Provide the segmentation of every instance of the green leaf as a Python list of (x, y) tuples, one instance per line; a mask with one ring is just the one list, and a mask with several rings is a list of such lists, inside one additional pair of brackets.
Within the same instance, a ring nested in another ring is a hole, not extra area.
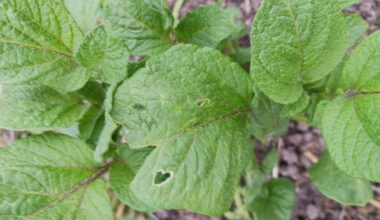
[(100, 16), (100, 0), (63, 0), (64, 4), (70, 13), (74, 18), (79, 27), (86, 32), (91, 30), (95, 28), (97, 24), (98, 19)]
[(282, 115), (279, 117), (283, 117), (285, 118), (293, 116), (301, 112), (306, 109), (310, 101), (310, 98), (308, 94), (304, 92), (300, 98), (295, 102), (284, 106), (280, 114)]
[(341, 9), (344, 9), (352, 5), (357, 4), (361, 1), (359, 0), (338, 0), (338, 2), (340, 6)]
[(241, 65), (248, 64), (250, 63), (251, 57), (251, 48), (245, 48), (239, 47), (233, 57), (235, 61)]
[(268, 142), (270, 139), (281, 136), (287, 132), (289, 119), (286, 117), (281, 117), (281, 112), (283, 109), (283, 105), (275, 103), (262, 93), (257, 91), (253, 100), (252, 105), (252, 109), (254, 109), (252, 116), (252, 126), (251, 128), (254, 136), (264, 143)]
[(233, 63), (219, 52), (210, 48), (200, 48), (189, 45), (179, 45), (173, 47), (168, 51), (148, 60), (145, 68), (141, 69), (121, 85), (115, 94), (111, 115), (117, 121), (127, 128), (126, 138), (131, 148), (139, 148), (151, 146), (157, 146), (142, 165), (131, 185), (131, 189), (138, 199), (152, 207), (164, 209), (186, 209), (209, 215), (220, 215), (229, 209), (241, 172), (245, 167), (250, 155), (249, 121), (250, 103), (252, 96), (252, 85), (248, 75), (238, 65)]
[(244, 177), (246, 183), (246, 187), (243, 188), (244, 192), (243, 191), (245, 205), (246, 204), (251, 204), (261, 193), (263, 189), (264, 184), (267, 180), (266, 176), (262, 171), (256, 161), (252, 161), (247, 168)]
[(320, 159), (319, 162), (311, 167), (309, 172), (311, 180), (324, 195), (342, 204), (347, 205), (358, 205), (362, 206), (366, 205), (373, 196), (370, 182), (349, 176), (338, 169), (331, 159), (328, 154), (324, 154)]
[(277, 151), (276, 149), (272, 149), (265, 157), (262, 164), (262, 169), (265, 174), (270, 174), (272, 171), (276, 166), (278, 162), (278, 156)]
[(146, 61), (144, 60), (145, 61), (135, 62), (129, 62), (128, 65), (128, 77), (130, 77), (135, 74), (138, 70), (144, 67), (145, 67)]
[(104, 101), (106, 93), (104, 87), (103, 89), (103, 85), (98, 82), (94, 81), (88, 81), (85, 86), (78, 91), (77, 91), (79, 95), (80, 95), (85, 99), (90, 102), (94, 105), (100, 107), (101, 107)]
[(102, 85), (97, 82), (93, 81), (89, 81), (82, 89), (78, 91), (81, 96), (92, 104), (88, 111), (86, 113), (80, 120), (76, 126), (79, 133), (78, 137), (85, 141), (95, 148), (96, 143), (101, 132), (100, 131), (104, 126), (104, 118), (105, 114), (104, 112), (103, 103), (105, 99), (106, 94), (105, 90)]
[(17, 86), (5, 89), (5, 93), (4, 97), (0, 102), (0, 127), (13, 130), (49, 130), (57, 128), (62, 128), (69, 127), (81, 118), (87, 110), (89, 106), (83, 103), (79, 96), (72, 94), (62, 95), (55, 91), (45, 86)]
[(341, 62), (329, 75), (326, 79), (325, 85), (325, 89), (324, 90), (328, 93), (335, 95), (336, 94), (338, 89), (339, 89), (339, 86), (343, 72), (345, 65), (349, 58), (349, 56), (347, 53)]
[(125, 203), (130, 207), (137, 210), (146, 212), (150, 212), (154, 211), (154, 208), (148, 206), (136, 198), (134, 194), (131, 190), (130, 185), (134, 178), (135, 178), (136, 174), (144, 162), (147, 156), (152, 152), (153, 148), (131, 149), (126, 143), (125, 145), (119, 146), (117, 152), (121, 159), (121, 161), (111, 166), (110, 171), (110, 183), (112, 187), (115, 191), (119, 199)]
[[(78, 125), (79, 137), (86, 142), (95, 134), (93, 133), (97, 131), (97, 127), (101, 122), (102, 126), (101, 124), (102, 128), (105, 125), (103, 124), (104, 118), (104, 110), (103, 108), (99, 108), (95, 106), (91, 106), (84, 116), (79, 121), (77, 127)], [(90, 143), (92, 142), (87, 142)]]
[[(340, 96), (326, 106), (322, 122), (323, 126), (323, 133), (330, 156), (339, 169), (351, 176), (370, 180), (380, 182), (380, 171), (378, 167), (380, 159), (380, 154), (378, 138), (375, 134), (378, 127), (371, 129), (372, 125), (379, 121), (379, 117), (376, 110), (377, 107), (364, 107), (364, 109), (359, 109), (362, 107), (355, 103), (362, 99), (371, 98), (376, 101), (376, 95), (369, 96), (355, 97), (353, 101), (346, 97)], [(361, 114), (365, 114), (366, 112), (370, 112), (373, 122), (371, 122), (369, 118), (366, 119), (360, 118)], [(371, 105), (371, 100), (365, 100), (367, 105)], [(378, 105), (378, 101), (372, 104), (374, 105)]]
[(253, 201), (250, 205), (251, 210), (255, 213), (255, 219), (260, 220), (290, 220), (292, 211), (295, 203), (295, 188), (294, 183), (289, 180), (285, 179), (275, 179), (265, 183), (264, 188), (262, 194)]
[(171, 41), (170, 36), (174, 21), (173, 17), (168, 10), (166, 5), (160, 0), (111, 0), (107, 2), (107, 6), (105, 10), (106, 17), (110, 20), (114, 27), (115, 33), (123, 38), (131, 51), (132, 55), (152, 55), (157, 54), (166, 50), (171, 46)]
[(343, 72), (340, 82), (340, 88), (344, 89), (348, 89), (359, 90), (368, 82), (372, 80), (379, 75), (380, 63), (380, 47), (378, 47), (380, 40), (380, 31), (376, 31), (378, 32), (373, 33), (360, 44), (356, 48), (346, 63)]
[(329, 101), (324, 98), (326, 97), (319, 97), (317, 96), (314, 104), (313, 102), (308, 110), (309, 117), (309, 120), (310, 124), (318, 128), (322, 128), (322, 122), (325, 109), (329, 102)]
[(380, 42), (380, 32), (376, 32), (369, 37), (359, 45), (351, 55), (345, 66), (341, 79), (340, 91), (345, 91), (345, 95), (337, 98), (326, 107), (323, 119), (323, 132), (330, 155), (337, 166), (343, 171), (351, 176), (379, 182), (380, 180), (380, 171), (378, 168), (380, 157), (380, 139), (379, 135), (380, 131), (380, 118), (378, 112), (380, 112), (380, 101), (379, 97), (380, 85), (380, 49), (378, 46)]
[(369, 25), (366, 20), (361, 17), (361, 15), (357, 14), (351, 14), (346, 17), (347, 21), (348, 29), (348, 47), (352, 47), (356, 45), (360, 39), (361, 39), (368, 29), (369, 27)]
[(25, 82), (37, 84), (43, 84), (51, 87), (63, 93), (77, 90), (83, 86), (89, 78), (89, 73), (80, 68), (73, 58), (73, 53), (76, 49), (83, 36), (82, 32), (66, 9), (60, 1), (52, 0), (5, 0), (0, 2), (0, 53), (2, 57), (0, 64), (0, 82), (4, 84), (13, 84)]
[(123, 42), (117, 40), (111, 37), (107, 30), (105, 26), (99, 26), (92, 31), (84, 38), (83, 42), (80, 47), (75, 56), (78, 62), (83, 66), (97, 73), (95, 75), (99, 77), (102, 80), (108, 83), (113, 83), (118, 82), (122, 80), (127, 77), (127, 70), (129, 57), (129, 53), (128, 49)]
[(112, 140), (112, 135), (117, 128), (117, 126), (114, 121), (110, 114), (110, 112), (112, 108), (113, 97), (116, 89), (117, 89), (118, 85), (116, 84), (112, 84), (108, 89), (106, 97), (104, 104), (104, 113), (105, 111), (104, 118), (105, 118), (104, 122), (104, 126), (100, 134), (98, 141), (96, 145), (95, 156), (95, 160), (98, 161), (102, 161), (102, 158), (103, 154), (107, 152), (109, 148), (109, 145)]
[(221, 41), (229, 37), (229, 36), (240, 29), (235, 20), (236, 14), (232, 13), (228, 10), (223, 10), (215, 5), (208, 5), (206, 6), (201, 6), (193, 11), (189, 12), (180, 22), (176, 29), (177, 39), (182, 42), (195, 44), (199, 46), (209, 47), (216, 48)]
[(0, 183), (1, 187), (0, 192), (0, 212), (3, 219), (72, 219), (95, 220), (106, 220), (113, 219), (113, 215), (109, 197), (108, 196), (105, 184), (102, 180), (95, 178), (100, 176), (106, 169), (95, 163), (92, 157), (93, 154), (86, 144), (76, 139), (63, 135), (49, 133), (44, 135), (31, 137), (14, 142), (9, 148), (0, 148)]
[(266, 0), (263, 3), (255, 19), (251, 36), (252, 45), (251, 74), (255, 82), (261, 91), (271, 99), (276, 102), (283, 104), (295, 103), (303, 93), (303, 84), (314, 82), (324, 78), (328, 73), (334, 69), (341, 60), (346, 50), (347, 42), (347, 34), (346, 21), (344, 16), (335, 0), (328, 1), (308, 0)]

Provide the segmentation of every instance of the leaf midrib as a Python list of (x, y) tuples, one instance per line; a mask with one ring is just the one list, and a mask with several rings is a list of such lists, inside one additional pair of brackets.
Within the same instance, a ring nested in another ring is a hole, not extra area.
[(49, 208), (54, 207), (62, 202), (71, 196), (76, 192), (81, 189), (84, 189), (81, 196), (81, 203), (88, 187), (105, 173), (113, 163), (118, 162), (113, 160), (113, 161), (106, 162), (103, 166), (99, 167), (91, 176), (85, 179), (79, 183), (73, 186), (67, 190), (61, 193), (59, 193), (59, 195), (55, 200), (32, 213), (25, 216), (27, 218), (31, 220), (33, 218), (30, 218), (34, 216), (39, 213), (40, 213)]
[(221, 121), (232, 118), (236, 116), (241, 115), (248, 114), (252, 112), (252, 108), (244, 108), (246, 109), (241, 109), (226, 113), (210, 119), (203, 123), (195, 126), (183, 129), (183, 131), (177, 133), (172, 135), (169, 137), (158, 140), (154, 143), (149, 144), (146, 146), (160, 146), (168, 142), (173, 139), (179, 138), (180, 136), (184, 135), (189, 132), (191, 132), (205, 128), (209, 125), (215, 122), (220, 121)]
[(68, 57), (73, 57), (73, 55), (74, 54), (65, 52), (51, 48), (43, 47), (34, 45), (30, 45), (22, 43), (17, 41), (13, 41), (5, 39), (0, 39), (0, 43), (2, 43), (14, 45), (21, 47), (34, 49), (43, 51), (52, 52), (58, 55)]
[(298, 28), (298, 23), (296, 17), (290, 4), (288, 1), (289, 0), (281, 0), (286, 6), (286, 7), (289, 12), (294, 24), (295, 33), (297, 40), (297, 41), (299, 48), (299, 52), (301, 60), (300, 70), (299, 74), (302, 79), (303, 77), (303, 76), (305, 60), (304, 52), (302, 43), (299, 29)]

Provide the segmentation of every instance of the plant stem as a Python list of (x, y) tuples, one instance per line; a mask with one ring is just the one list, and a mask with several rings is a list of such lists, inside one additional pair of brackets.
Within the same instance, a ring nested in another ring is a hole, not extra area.
[(313, 154), (312, 152), (308, 151), (303, 154), (311, 161), (311, 162), (316, 163), (319, 161), (318, 157)]
[(175, 4), (173, 8), (173, 15), (176, 20), (177, 22), (178, 20), (180, 15), (180, 11), (182, 7), (183, 3), (184, 5), (185, 0), (176, 0)]
[(234, 197), (236, 208), (236, 213), (237, 213), (242, 216), (242, 219), (245, 220), (250, 220), (252, 219), (242, 200), (242, 190), (243, 189), (239, 188)]
[(369, 201), (369, 205), (370, 204), (378, 209), (380, 209), (380, 202), (374, 199), (372, 199)]

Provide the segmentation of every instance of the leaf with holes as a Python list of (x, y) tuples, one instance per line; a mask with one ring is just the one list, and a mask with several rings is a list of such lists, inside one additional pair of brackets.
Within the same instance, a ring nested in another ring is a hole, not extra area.
[(171, 40), (170, 36), (174, 21), (173, 17), (168, 10), (165, 2), (161, 0), (111, 0), (107, 2), (107, 6), (105, 10), (106, 17), (113, 24), (116, 34), (123, 38), (131, 51), (132, 55), (152, 55), (157, 54), (166, 50), (171, 46)]
[(345, 54), (347, 42), (347, 31), (345, 18), (336, 0), (325, 1), (313, 0), (266, 0), (263, 3), (255, 19), (251, 36), (252, 43), (251, 74), (258, 88), (273, 101), (283, 104), (288, 104), (297, 101), (303, 93), (303, 85), (309, 83), (317, 81), (325, 77), (341, 60)]
[(131, 148), (141, 148), (151, 146), (156, 146), (137, 173), (131, 184), (131, 190), (139, 200), (152, 207), (164, 209), (186, 209), (210, 215), (221, 215), (228, 209), (241, 174), (249, 157), (250, 141), (248, 129), (252, 85), (248, 76), (242, 69), (220, 53), (212, 49), (186, 45), (177, 45), (159, 56), (155, 56), (148, 60), (145, 68), (141, 69), (121, 85), (115, 94), (111, 116), (127, 129), (126, 139)]
[(373, 196), (371, 185), (369, 181), (359, 179), (349, 176), (341, 171), (336, 166), (333, 162), (328, 154), (324, 154), (318, 163), (312, 166), (309, 172), (311, 180), (324, 195), (342, 204), (347, 205), (358, 205), (365, 206)]
[(380, 49), (378, 46), (380, 42), (380, 31), (373, 34), (359, 45), (351, 55), (345, 66), (340, 81), (340, 91), (346, 91), (344, 95), (338, 97), (326, 106), (322, 122), (323, 124), (323, 132), (329, 152), (331, 157), (339, 168), (346, 173), (354, 177), (380, 182), (380, 170), (378, 169), (380, 160), (380, 138), (378, 134), (380, 133), (380, 118), (378, 112), (380, 112)]
[(107, 83), (115, 83), (120, 81), (126, 78), (128, 74), (127, 70), (129, 58), (129, 53), (128, 49), (124, 43), (110, 36), (110, 32), (106, 30), (106, 26), (99, 26), (90, 32), (85, 38), (79, 48), (75, 56), (78, 62), (84, 67), (88, 68), (92, 73), (94, 77), (101, 79)]
[(15, 130), (46, 130), (69, 127), (81, 118), (87, 110), (90, 105), (83, 103), (79, 96), (74, 94), (70, 94), (62, 95), (46, 86), (18, 86), (16, 87), (5, 88), (5, 94), (3, 99), (0, 99), (0, 127), (3, 128)]
[(7, 84), (24, 83), (24, 82), (47, 85), (61, 92), (75, 91), (83, 86), (89, 78), (90, 74), (79, 66), (73, 58), (74, 52), (78, 47), (83, 35), (82, 31), (60, 1), (50, 0), (5, 0), (0, 2), (0, 53), (3, 55), (0, 63), (0, 83)]
[(0, 182), (1, 186), (0, 193), (0, 212), (3, 219), (72, 219), (95, 220), (108, 220), (113, 219), (112, 207), (107, 192), (105, 183), (99, 178), (106, 170), (107, 166), (102, 166), (98, 164), (92, 159), (93, 153), (86, 144), (76, 139), (67, 136), (49, 133), (44, 135), (31, 137), (14, 142), (9, 148), (0, 148)]
[(219, 45), (220, 42), (228, 37), (235, 32), (239, 31), (239, 27), (235, 20), (236, 15), (229, 10), (221, 10), (218, 6), (214, 5), (209, 5), (205, 6), (201, 6), (188, 14), (181, 20), (176, 29), (177, 37), (179, 41), (189, 43), (195, 44), (201, 46), (205, 46), (215, 48)]

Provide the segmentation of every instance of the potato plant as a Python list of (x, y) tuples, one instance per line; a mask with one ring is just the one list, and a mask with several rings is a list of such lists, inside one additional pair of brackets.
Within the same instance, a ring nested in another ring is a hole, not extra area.
[(276, 150), (272, 150), (262, 162), (257, 161), (253, 153), (252, 136), (265, 143), (286, 133), (288, 120), (303, 118), (311, 125), (321, 129), (327, 145), (327, 151), (310, 170), (310, 176), (315, 185), (324, 195), (345, 205), (366, 205), (372, 198), (371, 182), (380, 182), (380, 31), (364, 38), (368, 25), (359, 15), (343, 12), (356, 0), (264, 0), (252, 25), (250, 50), (236, 46), (239, 38), (247, 33), (246, 28), (236, 20), (238, 13), (234, 8), (221, 9), (217, 4), (200, 6), (179, 20), (169, 9), (165, 0), (0, 0), (0, 79), (4, 92), (0, 102), (0, 128), (23, 132), (25, 137), (0, 150), (0, 219), (62, 219), (105, 220), (114, 219), (114, 209), (109, 195), (114, 195), (131, 209), (149, 213), (162, 209), (184, 209), (211, 216), (226, 216), (231, 219), (288, 220), (295, 202), (295, 185), (289, 179), (273, 177), (272, 172), (278, 161)]

